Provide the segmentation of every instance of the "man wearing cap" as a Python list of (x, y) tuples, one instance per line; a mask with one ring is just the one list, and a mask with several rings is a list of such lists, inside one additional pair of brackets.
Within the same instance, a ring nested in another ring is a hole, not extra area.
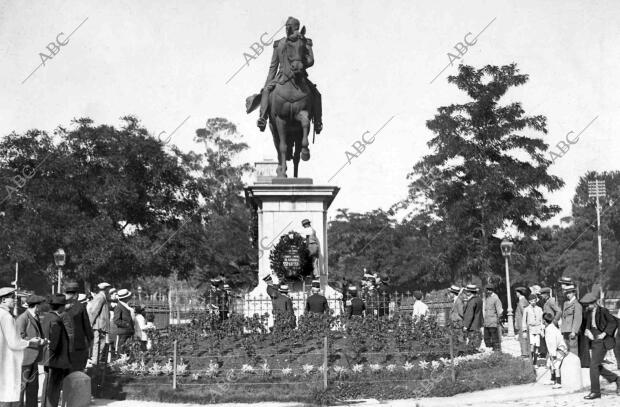
[(110, 311), (108, 301), (107, 290), (112, 286), (105, 282), (98, 284), (93, 299), (87, 306), (87, 310), (93, 333), (93, 343), (91, 355), (91, 360), (93, 364), (97, 364), (101, 361), (105, 361), (104, 351), (106, 343), (106, 337), (110, 330)]
[(313, 314), (323, 314), (329, 312), (329, 308), (327, 300), (324, 296), (320, 294), (320, 283), (317, 279), (312, 282), (312, 286), (311, 290), (313, 295), (309, 296), (306, 302), (305, 312)]
[(475, 349), (479, 348), (482, 340), (480, 331), (483, 321), (483, 301), (478, 295), (478, 286), (470, 284), (465, 287), (466, 299), (466, 303), (464, 311), (463, 324), (463, 331), (467, 334), (468, 340), (468, 344)]
[(364, 301), (358, 297), (357, 288), (358, 287), (352, 286), (349, 289), (349, 293), (351, 297), (350, 304), (348, 308), (348, 319), (351, 319), (353, 317), (359, 317), (363, 318), (366, 307)]
[[(45, 342), (39, 338), (32, 338), (29, 340), (22, 339), (16, 327), (15, 320), (12, 313), (15, 304), (14, 295), (15, 289), (11, 287), (2, 287), (0, 290), (0, 404), (5, 403), (17, 403), (20, 399), (20, 390), (22, 381), (21, 377), (22, 363), (24, 350), (28, 348), (37, 349)], [(36, 402), (36, 392), (35, 394), (35, 404)]]
[(583, 309), (576, 296), (576, 287), (573, 285), (567, 285), (565, 289), (565, 294), (568, 300), (564, 302), (562, 312), (560, 330), (567, 345), (569, 351), (579, 356), (578, 337), (581, 332)]
[(599, 376), (603, 376), (609, 383), (616, 382), (616, 393), (620, 395), (620, 384), (618, 376), (605, 368), (603, 364), (607, 351), (613, 349), (615, 345), (614, 334), (617, 327), (617, 323), (615, 319), (606, 308), (602, 307), (597, 304), (598, 297), (592, 293), (588, 293), (582, 297), (581, 302), (586, 308), (585, 313), (585, 317), (586, 321), (584, 334), (590, 341), (591, 356), (590, 369), (590, 375), (591, 387), (590, 394), (584, 397), (586, 399), (595, 399), (601, 397), (600, 382)]
[(499, 329), (500, 325), (500, 319), (503, 312), (501, 301), (495, 292), (495, 287), (489, 284), (486, 288), (486, 301), (484, 301), (483, 323), (484, 327), (484, 338), (485, 346), (491, 348), (495, 351), (501, 351), (501, 342)]
[(317, 278), (320, 276), (319, 260), (320, 252), (319, 241), (317, 237), (316, 232), (312, 226), (309, 219), (303, 219), (302, 222), (302, 230), (301, 234), (306, 240), (306, 244), (308, 249), (309, 255), (313, 263), (314, 277)]
[(286, 302), (284, 320), (285, 325), (293, 330), (296, 326), (296, 318), (294, 313), (294, 309), (292, 299), (288, 296), (289, 288), (287, 284), (282, 284), (279, 288), (280, 296), (283, 297)]
[(51, 297), (50, 302), (51, 311), (46, 314), (43, 320), (42, 327), (44, 335), (49, 341), (48, 353), (44, 358), (44, 366), (46, 374), (46, 378), (44, 384), (42, 405), (46, 407), (57, 407), (59, 402), (63, 379), (70, 373), (71, 366), (71, 362), (69, 350), (70, 342), (62, 316), (65, 311), (66, 300), (64, 295), (60, 294), (56, 294)]
[(117, 329), (117, 334), (115, 350), (118, 352), (122, 345), (126, 343), (129, 339), (133, 337), (135, 332), (133, 316), (133, 310), (125, 301), (129, 299), (133, 294), (127, 289), (122, 289), (117, 292), (118, 303), (114, 310), (114, 316), (113, 321)]
[(529, 303), (526, 297), (527, 293), (527, 289), (524, 287), (516, 287), (515, 290), (517, 298), (517, 304), (515, 313), (514, 328), (520, 344), (521, 356), (525, 358), (529, 358), (530, 354), (530, 350), (529, 337), (521, 335), (523, 328), (523, 316), (524, 310), (529, 304)]
[(72, 368), (71, 371), (82, 371), (85, 369), (89, 355), (89, 349), (93, 339), (93, 331), (89, 319), (88, 314), (83, 304), (78, 301), (78, 296), (79, 286), (77, 282), (67, 282), (65, 286), (65, 295), (67, 302), (65, 314), (70, 318), (73, 328), (73, 351), (71, 355)]
[[(38, 392), (39, 388), (38, 369), (39, 362), (42, 361), (42, 348), (29, 348), (24, 351), (24, 355), (22, 363), (22, 379), (20, 401), (21, 405), (27, 407), (38, 407)], [(44, 302), (44, 298), (36, 295), (29, 295), (26, 300), (28, 308), (16, 320), (16, 327), (22, 339), (29, 340), (33, 338), (44, 338), (39, 313), (40, 304)]]

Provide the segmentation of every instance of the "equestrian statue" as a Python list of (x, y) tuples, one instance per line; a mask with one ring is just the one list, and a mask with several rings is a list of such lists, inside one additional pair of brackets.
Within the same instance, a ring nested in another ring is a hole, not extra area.
[(313, 121), (315, 134), (320, 134), (322, 127), (322, 117), (321, 96), (316, 87), (308, 78), (306, 69), (314, 65), (314, 58), (311, 39), (305, 37), (305, 26), (300, 30), (300, 21), (290, 16), (286, 23), (286, 37), (274, 42), (273, 54), (266, 82), (261, 92), (246, 99), (246, 110), (248, 114), (256, 109), (260, 100), (259, 118), (257, 124), (261, 132), (265, 129), (268, 120), (278, 158), (277, 177), (287, 177), (287, 160), (294, 160), (294, 177), (298, 178), (298, 166), (300, 158), (305, 161), (310, 160), (309, 142), (310, 122)]

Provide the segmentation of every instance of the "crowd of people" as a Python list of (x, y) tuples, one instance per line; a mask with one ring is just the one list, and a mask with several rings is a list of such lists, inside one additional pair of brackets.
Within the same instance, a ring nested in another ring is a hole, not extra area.
[(72, 372), (86, 372), (92, 366), (109, 362), (122, 345), (134, 338), (145, 351), (149, 346), (149, 331), (155, 329), (153, 314), (146, 315), (141, 305), (130, 306), (131, 292), (126, 289), (117, 290), (107, 283), (103, 282), (97, 285), (94, 292), (88, 295), (81, 293), (78, 283), (70, 281), (65, 284), (63, 294), (54, 294), (47, 298), (32, 294), (25, 297), (19, 314), (14, 287), (0, 288), (0, 369), (2, 376), (0, 383), (0, 403), (26, 407), (37, 407), (39, 398), (39, 370), (40, 365), (45, 375), (41, 392), (41, 407), (58, 407), (63, 383)]
[[(616, 383), (616, 391), (620, 395), (620, 381), (618, 376), (605, 367), (605, 357), (608, 351), (613, 350), (615, 354), (617, 365), (620, 366), (620, 331), (618, 323), (619, 314), (616, 318), (604, 307), (600, 304), (600, 297), (597, 292), (586, 293), (579, 301), (577, 295), (578, 289), (570, 277), (562, 277), (558, 282), (561, 288), (561, 294), (564, 300), (561, 307), (556, 299), (551, 297), (552, 288), (535, 285), (531, 287), (516, 287), (517, 303), (514, 318), (514, 328), (520, 344), (522, 358), (531, 358), (533, 364), (537, 366), (539, 358), (544, 359), (552, 375), (549, 384), (556, 388), (561, 388), (561, 365), (569, 352), (578, 357), (582, 368), (589, 368), (590, 373), (591, 391), (584, 399), (601, 398), (600, 375), (612, 383)], [(481, 343), (481, 335), (483, 335), (485, 346), (501, 351), (501, 318), (503, 308), (493, 286), (487, 286), (484, 301), (478, 294), (478, 287), (472, 284), (465, 287), (452, 286), (448, 290), (453, 297), (453, 305), (450, 314), (451, 325), (458, 337), (477, 348)]]

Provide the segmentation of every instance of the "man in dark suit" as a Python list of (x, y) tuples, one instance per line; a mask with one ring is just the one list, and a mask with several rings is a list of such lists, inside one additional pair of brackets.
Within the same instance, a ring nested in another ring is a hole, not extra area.
[(274, 320), (274, 329), (282, 328), (290, 324), (290, 315), (294, 313), (291, 299), (285, 294), (288, 293), (288, 288), (285, 284), (281, 286), (273, 283), (271, 276), (267, 276), (264, 280), (267, 282), (267, 293), (272, 301), (272, 313)]
[(44, 337), (49, 340), (49, 345), (46, 357), (44, 355), (46, 379), (44, 383), (42, 407), (57, 407), (59, 402), (63, 379), (69, 374), (71, 367), (69, 348), (70, 344), (68, 335), (62, 317), (65, 309), (66, 301), (65, 296), (61, 294), (56, 294), (51, 297), (50, 302), (51, 311), (45, 314), (42, 326)]
[(587, 293), (580, 301), (586, 308), (584, 312), (586, 321), (584, 334), (590, 341), (591, 356), (590, 371), (591, 391), (584, 399), (596, 399), (601, 397), (600, 382), (599, 376), (602, 376), (610, 382), (616, 382), (616, 393), (620, 395), (620, 384), (618, 376), (603, 367), (603, 362), (607, 351), (613, 349), (615, 345), (614, 335), (617, 325), (615, 319), (606, 308), (600, 306), (595, 302), (599, 299), (592, 293)]
[(114, 314), (113, 321), (117, 329), (117, 334), (115, 350), (117, 352), (119, 351), (122, 345), (132, 338), (135, 332), (132, 310), (126, 302), (131, 297), (132, 293), (126, 289), (122, 289), (117, 292), (118, 304), (114, 309)]
[(350, 305), (348, 308), (348, 317), (350, 320), (353, 316), (358, 317), (364, 317), (364, 313), (366, 309), (365, 303), (362, 299), (358, 297), (357, 291), (357, 287), (351, 286), (349, 289), (350, 297), (351, 295)]
[(65, 295), (67, 302), (65, 315), (71, 320), (73, 328), (73, 350), (71, 354), (71, 358), (72, 366), (71, 371), (82, 371), (85, 369), (89, 355), (89, 349), (94, 337), (93, 332), (85, 306), (77, 301), (79, 288), (77, 282), (67, 282), (65, 286)]
[(482, 339), (480, 330), (483, 322), (483, 302), (478, 293), (478, 286), (470, 284), (465, 287), (466, 302), (463, 319), (463, 330), (466, 334), (468, 338), (468, 344), (475, 349), (479, 349)]
[[(42, 348), (26, 348), (24, 352), (22, 364), (22, 383), (20, 399), (20, 407), (38, 407), (38, 392), (39, 388), (38, 369), (38, 365), (42, 360)], [(44, 298), (36, 295), (31, 295), (26, 298), (27, 310), (21, 314), (16, 320), (16, 327), (22, 339), (43, 338), (43, 333), (39, 315), (39, 308), (41, 303), (44, 302)]]
[(307, 313), (320, 314), (329, 313), (329, 308), (327, 300), (324, 296), (320, 294), (320, 283), (317, 279), (312, 282), (312, 286), (311, 290), (313, 294), (307, 299), (306, 303), (305, 312)]

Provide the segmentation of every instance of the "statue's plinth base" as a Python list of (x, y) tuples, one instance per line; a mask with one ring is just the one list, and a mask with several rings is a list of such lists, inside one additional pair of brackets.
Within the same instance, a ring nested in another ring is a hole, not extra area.
[[(262, 279), (272, 274), (269, 256), (272, 248), (279, 242), (280, 236), (284, 235), (291, 231), (302, 232), (301, 220), (308, 219), (316, 233), (320, 248), (318, 273), (321, 281), (321, 291), (328, 294), (332, 289), (327, 286), (328, 267), (327, 260), (328, 247), (327, 240), (327, 211), (339, 190), (338, 186), (312, 185), (312, 179), (278, 178), (272, 178), (272, 183), (261, 182), (245, 188), (246, 201), (252, 208), (256, 209), (258, 220), (258, 249), (259, 253), (258, 266), (258, 285), (249, 293), (247, 299), (266, 297), (266, 284)], [(278, 283), (277, 276), (272, 275), (274, 282)]]

